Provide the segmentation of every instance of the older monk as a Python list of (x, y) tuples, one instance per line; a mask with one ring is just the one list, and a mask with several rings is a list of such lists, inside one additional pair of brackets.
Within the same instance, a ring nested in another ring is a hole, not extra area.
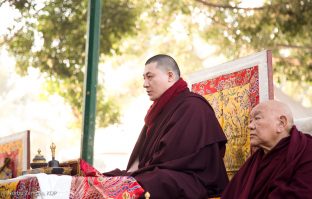
[(250, 142), (252, 147), (257, 147), (258, 149), (246, 162), (240, 169), (230, 182), (223, 193), (221, 198), (240, 199), (245, 199), (249, 198), (256, 199), (270, 198), (274, 199), (281, 198), (312, 198), (312, 137), (297, 130), (293, 123), (293, 117), (289, 107), (281, 102), (271, 100), (258, 104), (251, 112), (251, 118), (249, 126), (250, 132)]

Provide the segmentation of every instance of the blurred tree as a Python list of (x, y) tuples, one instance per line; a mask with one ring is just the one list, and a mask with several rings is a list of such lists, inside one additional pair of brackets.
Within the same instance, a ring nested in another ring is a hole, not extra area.
[[(134, 70), (144, 65), (141, 61), (156, 53), (168, 53), (176, 58), (184, 74), (188, 73), (201, 68), (206, 57), (199, 56), (197, 38), (202, 37), (204, 41), (217, 49), (215, 55), (224, 55), (229, 59), (233, 59), (266, 49), (272, 49), (275, 83), (290, 81), (302, 82), (302, 89), (311, 87), (312, 81), (312, 24), (311, 0), (292, 1), (286, 0), (265, 1), (257, 7), (247, 7), (245, 1), (229, 0), (169, 0), (152, 0), (148, 1), (138, 0), (105, 0), (103, 4), (101, 33), (101, 64), (109, 59), (114, 67), (120, 67), (126, 64)], [(58, 92), (70, 102), (77, 117), (81, 117), (82, 87), (84, 69), (87, 1), (70, 0), (66, 1), (56, 0), (47, 0), (42, 3), (29, 0), (4, 0), (22, 13), (3, 40), (8, 46), (10, 51), (16, 59), (19, 72), (25, 74), (30, 66), (37, 68), (48, 77), (47, 88), (50, 92)], [(103, 126), (118, 120), (119, 114), (118, 110), (120, 99), (128, 100), (127, 95), (137, 95), (135, 88), (141, 87), (140, 79), (131, 80), (130, 84), (118, 98), (113, 99), (104, 94), (104, 90), (99, 88), (97, 105), (98, 115), (97, 122)], [(101, 73), (105, 73), (105, 69), (100, 69)]]
[(205, 29), (202, 33), (203, 37), (210, 43), (214, 44), (219, 47), (219, 52), (232, 59), (265, 49), (271, 49), (273, 53), (273, 63), (276, 81), (282, 81), (285, 75), (287, 81), (297, 81), (308, 82), (311, 86), (312, 80), (312, 0), (306, 0), (295, 1), (289, 0), (264, 0), (262, 5), (253, 8), (245, 6), (244, 1), (228, 0), (219, 1), (207, 0), (193, 0), (197, 5), (201, 12), (206, 18), (206, 25)]
[[(197, 46), (194, 44), (194, 40), (199, 37), (198, 32), (192, 22), (192, 18), (184, 14), (178, 5), (179, 1), (170, 4), (171, 1), (165, 1), (157, 0), (145, 1), (139, 0), (137, 2), (142, 11), (136, 23), (137, 33), (123, 41), (119, 46), (119, 54), (114, 54), (114, 56), (107, 55), (101, 56), (101, 62), (107, 62), (116, 70), (123, 68), (125, 73), (130, 70), (132, 72), (127, 77), (122, 79), (123, 83), (122, 89), (118, 90), (118, 99), (120, 106), (127, 106), (131, 101), (143, 93), (143, 79), (144, 63), (149, 57), (159, 53), (164, 53), (169, 54), (175, 58), (179, 64), (183, 77), (186, 77), (187, 73), (190, 73), (201, 68), (203, 64), (203, 58), (198, 56), (196, 50)], [(99, 77), (103, 76), (104, 71), (99, 70)], [(115, 78), (119, 78), (124, 74), (120, 74)], [(100, 80), (104, 82), (108, 80), (104, 78)]]
[[(20, 12), (20, 16), (16, 18), (15, 22), (4, 37), (2, 44), (8, 45), (8, 50), (16, 58), (16, 67), (18, 72), (23, 75), (27, 74), (29, 67), (38, 68), (47, 79), (46, 88), (52, 93), (56, 92), (65, 98), (71, 104), (73, 111), (79, 122), (81, 122), (82, 100), (84, 74), (87, 12), (88, 0), (49, 0), (43, 1), (21, 0), (5, 0), (1, 3), (8, 3)], [(131, 2), (127, 0), (105, 0), (102, 4), (101, 27), (100, 50), (100, 54), (113, 54), (119, 51), (118, 47), (122, 40), (131, 35), (135, 34), (135, 22), (140, 9), (135, 8)], [(119, 114), (118, 105), (104, 93), (103, 89), (99, 84), (97, 102), (97, 124), (104, 127), (110, 123), (118, 122), (119, 118)]]
[[(194, 36), (198, 34), (209, 44), (214, 45), (217, 50), (215, 54), (221, 54), (225, 56), (229, 59), (233, 59), (248, 55), (266, 49), (272, 50), (273, 54), (274, 67), (277, 82), (282, 81), (286, 77), (286, 81), (300, 81), (312, 84), (312, 0), (306, 0), (295, 1), (287, 0), (268, 0), (258, 1), (258, 7), (253, 7), (253, 1), (235, 0), (195, 0), (191, 1), (187, 0), (155, 0), (149, 5), (153, 5), (153, 9), (149, 10), (142, 21), (149, 27), (153, 24), (152, 28), (153, 32), (145, 35), (168, 36), (171, 28), (176, 29), (176, 34), (174, 39), (158, 40), (159, 43), (165, 43), (165, 46), (157, 48), (163, 50), (168, 49), (172, 52), (177, 50), (177, 54), (184, 53), (184, 57), (190, 55), (186, 53), (194, 53)], [(184, 30), (181, 30), (187, 35), (180, 41), (178, 40), (179, 34), (179, 30), (183, 26)], [(190, 44), (186, 45), (175, 48), (181, 41)], [(173, 26), (180, 18), (179, 26)], [(187, 52), (187, 48), (193, 49)], [(192, 58), (198, 59), (196, 55)]]
[[(273, 56), (274, 82), (278, 85), (282, 85), (288, 82), (292, 82), (296, 87), (296, 95), (300, 98), (305, 95), (310, 102), (306, 104), (312, 104), (312, 96), (311, 92), (312, 78), (312, 0), (306, 0), (295, 1), (289, 0), (265, 0), (261, 1), (233, 0), (195, 0), (191, 1), (185, 0), (173, 0), (169, 1), (163, 0), (158, 0), (159, 3), (170, 7), (171, 12), (179, 12), (190, 17), (194, 20), (190, 21), (185, 20), (184, 23), (191, 22), (190, 26), (192, 30), (191, 34), (197, 31), (207, 43), (216, 47), (215, 55), (223, 55), (229, 59), (234, 59), (267, 49), (272, 50)], [(287, 93), (293, 95), (295, 89), (288, 89)]]

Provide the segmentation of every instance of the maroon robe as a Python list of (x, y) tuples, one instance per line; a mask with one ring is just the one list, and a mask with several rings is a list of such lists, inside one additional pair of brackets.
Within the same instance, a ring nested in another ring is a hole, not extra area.
[(169, 101), (155, 119), (155, 124), (146, 135), (147, 126), (144, 126), (136, 144), (132, 152), (127, 169), (127, 171), (138, 157), (139, 161), (139, 169), (132, 173), (124, 173), (117, 170), (105, 174), (122, 175), (132, 175), (141, 184), (143, 188), (151, 194), (151, 198), (160, 199), (172, 198), (175, 199), (179, 198), (196, 199), (206, 198), (209, 196), (219, 196), (224, 189), (228, 181), (223, 159), (225, 151), (226, 138), (210, 105), (202, 96), (192, 93), (187, 89)]
[(299, 132), (294, 125), (289, 136), (283, 139), (270, 151), (265, 155), (262, 149), (257, 150), (246, 162), (240, 169), (230, 182), (222, 195), (222, 199), (245, 199), (249, 198), (254, 199), (285, 199), (289, 198), (312, 199), (312, 136)]

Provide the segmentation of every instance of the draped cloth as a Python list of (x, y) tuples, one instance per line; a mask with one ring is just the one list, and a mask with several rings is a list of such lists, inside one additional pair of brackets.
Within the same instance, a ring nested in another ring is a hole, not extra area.
[(14, 199), (30, 199), (39, 198), (40, 193), (40, 189), (38, 179), (35, 177), (29, 177), (31, 178), (21, 179), (18, 183), (18, 185), (12, 195)]
[(177, 82), (163, 93), (159, 99), (155, 100), (147, 112), (147, 113), (144, 120), (147, 127), (147, 133), (148, 135), (151, 128), (152, 128), (155, 123), (155, 119), (162, 110), (167, 103), (177, 95), (181, 92), (187, 89), (187, 84), (181, 77)]
[(81, 159), (79, 159), (79, 171), (80, 169), (79, 173), (81, 176), (98, 177), (103, 175), (96, 169), (87, 162), (85, 160)]
[(70, 195), (69, 199), (90, 199), (88, 198), (96, 199), (111, 198), (115, 199), (132, 198), (138, 198), (144, 191), (138, 183), (134, 178), (130, 176), (103, 177), (95, 177), (87, 176), (83, 177), (77, 176), (73, 176), (71, 183)]
[(246, 162), (240, 169), (230, 182), (222, 195), (222, 198), (227, 199), (245, 199), (249, 198), (258, 199), (267, 198), (271, 199), (286, 198), (311, 198), (312, 188), (312, 137), (297, 130), (295, 126), (291, 130), (290, 135), (282, 140), (270, 151), (265, 155), (262, 149), (258, 149)]
[(20, 177), (4, 180), (0, 180), (0, 198), (3, 199), (28, 199), (39, 198), (41, 194), (40, 191), (39, 183), (37, 179), (34, 175), (28, 175), (24, 176), (18, 176)]
[(106, 177), (104, 176), (84, 160), (80, 159), (78, 163), (81, 176), (60, 175), (40, 173), (23, 175), (16, 178), (5, 180), (0, 180), (0, 199), (32, 199), (36, 198), (49, 199), (53, 198), (62, 199), (86, 199), (95, 198), (101, 199), (106, 198), (123, 199), (128, 198), (134, 199), (138, 198), (143, 194), (144, 190), (134, 178), (130, 176), (122, 176)]
[(138, 198), (144, 191), (142, 188), (134, 178), (130, 176), (125, 176), (105, 177), (97, 170), (91, 165), (87, 162), (82, 159), (79, 160), (80, 174), (84, 177), (78, 176), (72, 177), (71, 184), (70, 194), (69, 198), (74, 199), (78, 198), (81, 199), (87, 199), (91, 198), (95, 199), (110, 198), (118, 199), (129, 198)]
[(116, 170), (105, 173), (105, 175), (131, 175), (141, 184), (145, 191), (151, 192), (151, 198), (185, 198), (192, 199), (207, 198), (207, 196), (217, 196), (223, 191), (228, 181), (226, 172), (222, 157), (224, 157), (226, 138), (210, 105), (202, 96), (191, 92), (185, 88), (169, 100), (158, 113), (153, 120), (153, 124), (150, 128), (145, 124), (136, 143), (129, 160), (127, 170), (131, 167), (136, 160), (139, 160), (138, 170), (131, 172)]

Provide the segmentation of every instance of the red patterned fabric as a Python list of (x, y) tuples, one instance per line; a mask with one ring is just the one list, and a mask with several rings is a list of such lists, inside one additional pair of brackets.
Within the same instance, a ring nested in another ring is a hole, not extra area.
[(30, 199), (37, 198), (37, 195), (38, 197), (40, 193), (40, 189), (38, 179), (35, 177), (31, 177), (27, 178), (19, 180), (17, 187), (15, 192), (12, 192), (12, 198), (17, 199)]
[(89, 164), (89, 163), (82, 159), (78, 160), (80, 161), (80, 171), (82, 176), (90, 176), (97, 177), (102, 176), (102, 174)]
[(118, 199), (122, 199), (127, 197), (132, 199), (137, 198), (145, 192), (142, 188), (133, 177), (127, 176), (105, 177), (78, 177), (76, 176), (72, 179), (70, 195), (70, 199), (90, 199), (88, 198), (96, 199), (111, 198)]
[(236, 72), (225, 75), (219, 76), (215, 78), (200, 82), (192, 85), (192, 91), (197, 93), (203, 96), (221, 91), (225, 89), (227, 89), (248, 84), (250, 84), (249, 91), (250, 104), (252, 108), (253, 107), (259, 103), (259, 71), (258, 66), (254, 66), (250, 68), (249, 68)]
[(96, 199), (111, 198), (118, 199), (122, 199), (126, 197), (133, 199), (139, 197), (144, 191), (143, 189), (133, 177), (127, 176), (106, 177), (98, 171), (92, 166), (88, 163), (82, 159), (80, 159), (80, 172), (82, 176), (74, 176), (72, 179), (70, 194), (70, 199), (90, 199), (88, 198)]
[[(89, 164), (85, 160), (80, 159), (80, 169), (80, 173), (84, 176), (72, 176), (71, 181), (70, 193), (69, 198), (74, 199), (101, 199), (105, 198), (116, 199), (122, 199), (127, 198), (132, 199), (139, 198), (144, 192), (144, 190), (132, 176), (127, 176), (105, 177)], [(39, 183), (37, 177), (28, 177), (20, 180), (19, 179), (14, 188), (9, 188), (13, 185), (8, 186), (0, 185), (0, 193), (4, 189), (7, 193), (6, 198), (23, 199), (31, 199), (36, 198), (39, 196), (45, 196), (43, 192), (40, 192), (40, 188)], [(0, 194), (0, 199), (4, 198)], [(54, 189), (49, 191), (55, 191)]]

